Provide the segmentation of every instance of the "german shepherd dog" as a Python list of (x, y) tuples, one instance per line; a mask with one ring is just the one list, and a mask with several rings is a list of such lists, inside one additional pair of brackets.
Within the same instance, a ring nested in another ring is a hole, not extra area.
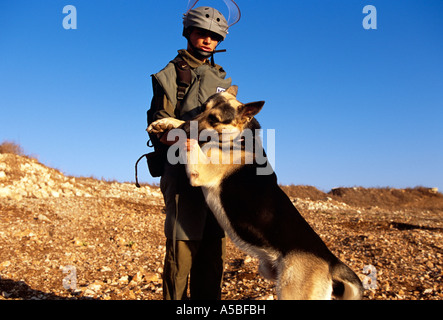
[[(266, 278), (275, 281), (278, 298), (288, 300), (303, 299), (361, 299), (363, 291), (362, 283), (356, 274), (333, 254), (297, 210), (288, 197), (278, 185), (275, 173), (271, 170), (270, 174), (256, 174), (261, 165), (254, 160), (260, 150), (255, 147), (247, 147), (243, 133), (261, 128), (254, 117), (264, 105), (264, 101), (243, 104), (236, 99), (238, 87), (234, 85), (224, 92), (216, 94), (209, 98), (203, 106), (203, 112), (194, 119), (198, 124), (198, 133), (208, 130), (223, 137), (215, 141), (205, 142), (189, 139), (192, 123), (170, 118), (159, 119), (148, 127), (148, 132), (158, 134), (176, 128), (186, 132), (187, 138), (183, 148), (187, 172), (191, 185), (202, 187), (206, 201), (219, 223), (238, 247), (260, 261), (259, 273)], [(251, 138), (256, 142), (260, 137), (254, 134)], [(237, 152), (233, 152), (235, 145), (239, 146)], [(212, 143), (211, 149), (206, 147)]]

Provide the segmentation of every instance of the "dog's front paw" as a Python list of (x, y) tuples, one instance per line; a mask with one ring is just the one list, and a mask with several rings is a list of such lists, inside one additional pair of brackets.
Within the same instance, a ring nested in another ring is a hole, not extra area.
[(171, 130), (180, 127), (184, 122), (184, 121), (173, 118), (163, 118), (152, 123), (148, 126), (147, 130), (149, 133), (156, 134)]

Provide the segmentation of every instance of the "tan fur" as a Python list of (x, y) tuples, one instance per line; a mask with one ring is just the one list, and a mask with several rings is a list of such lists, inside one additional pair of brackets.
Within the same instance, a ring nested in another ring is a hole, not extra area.
[(309, 253), (291, 253), (283, 258), (279, 265), (277, 293), (280, 299), (287, 300), (305, 300), (312, 299), (319, 300), (330, 299), (332, 291), (332, 280), (329, 271), (329, 266), (324, 260)]

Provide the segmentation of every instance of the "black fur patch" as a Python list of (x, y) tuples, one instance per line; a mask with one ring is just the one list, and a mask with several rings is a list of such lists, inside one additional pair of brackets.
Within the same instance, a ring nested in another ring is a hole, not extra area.
[(329, 257), (334, 262), (336, 259), (319, 237), (304, 219), (277, 183), (276, 174), (266, 175), (256, 175), (256, 165), (245, 165), (240, 169), (224, 179), (221, 185), (220, 200), (234, 230), (243, 240), (252, 245), (262, 247), (269, 247), (284, 254), (294, 250), (299, 251), (304, 251), (308, 248), (318, 248), (318, 255)]

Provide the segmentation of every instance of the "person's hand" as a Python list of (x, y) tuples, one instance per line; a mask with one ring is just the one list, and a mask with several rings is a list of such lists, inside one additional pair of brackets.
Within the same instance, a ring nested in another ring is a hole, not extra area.
[(176, 136), (174, 140), (168, 140), (168, 135), (169, 131), (164, 131), (166, 132), (158, 133), (157, 136), (161, 143), (166, 144), (164, 145), (170, 146), (178, 142), (179, 140), (178, 136), (177, 138)]
[(198, 146), (198, 141), (194, 139), (187, 139), (186, 142), (185, 147), (186, 145), (186, 149), (188, 152), (192, 150), (191, 149), (197, 146)]

